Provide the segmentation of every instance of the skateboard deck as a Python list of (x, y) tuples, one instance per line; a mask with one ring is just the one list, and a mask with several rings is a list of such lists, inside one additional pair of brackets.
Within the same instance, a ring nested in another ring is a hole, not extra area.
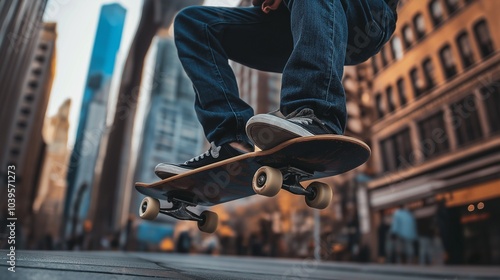
[(285, 184), (289, 175), (297, 175), (297, 182), (313, 180), (337, 175), (353, 169), (367, 161), (371, 152), (369, 147), (361, 141), (351, 137), (332, 135), (319, 135), (321, 136), (300, 137), (285, 142), (271, 149), (249, 153), (229, 159), (178, 175), (150, 184), (137, 182), (134, 187), (144, 195), (161, 200), (171, 201), (175, 200), (184, 202), (191, 206), (201, 205), (210, 206), (250, 196), (256, 194), (252, 187), (252, 181), (256, 172), (263, 166), (279, 169), (283, 174)]

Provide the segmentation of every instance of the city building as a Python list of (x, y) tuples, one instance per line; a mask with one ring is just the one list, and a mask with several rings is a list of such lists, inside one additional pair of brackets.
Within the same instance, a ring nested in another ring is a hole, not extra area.
[(47, 107), (55, 71), (56, 39), (56, 23), (44, 23), (41, 31), (37, 34), (36, 49), (30, 56), (31, 61), (24, 79), (23, 85), (20, 89), (20, 100), (11, 107), (15, 107), (13, 114), (14, 126), (3, 134), (9, 136), (3, 150), (6, 152), (4, 166), (10, 165), (15, 166), (16, 206), (16, 214), (19, 219), (24, 219), (23, 226), (24, 236), (29, 236), (32, 216), (32, 207), (37, 191), (46, 145), (42, 137), (43, 122)]
[(106, 129), (106, 121), (110, 86), (115, 68), (116, 56), (120, 46), (127, 11), (120, 5), (115, 3), (102, 6), (97, 29), (82, 102), (75, 143), (68, 164), (67, 187), (64, 209), (64, 233), (66, 237), (75, 235), (83, 230), (83, 223), (87, 217), (94, 184), (94, 171), (102, 137)]
[(396, 31), (389, 43), (369, 62), (359, 66), (369, 84), (363, 99), (370, 100), (373, 105), (373, 123), (370, 130), (371, 136), (373, 179), (367, 183), (371, 210), (372, 230), (372, 248), (376, 248), (376, 230), (384, 216), (390, 216), (399, 205), (406, 205), (417, 219), (419, 232), (432, 232), (439, 235), (448, 254), (448, 263), (483, 264), (500, 264), (500, 227), (498, 223), (500, 195), (500, 34), (497, 30), (500, 25), (500, 2), (487, 0), (408, 0), (401, 3)]
[(240, 98), (252, 106), (255, 114), (260, 114), (267, 113), (279, 109), (279, 105), (281, 84), (281, 74), (275, 73), (265, 72), (253, 69), (231, 61), (231, 66), (235, 74), (238, 84)]
[[(158, 163), (164, 162), (181, 163), (195, 156), (201, 154), (206, 142), (202, 128), (197, 119), (194, 108), (195, 93), (190, 80), (185, 72), (177, 55), (177, 51), (173, 39), (165, 30), (161, 30), (156, 40), (157, 53), (153, 79), (154, 86), (151, 90), (147, 114), (144, 125), (139, 156), (136, 167), (135, 181), (152, 182), (159, 180), (153, 170)], [(134, 191), (130, 210), (135, 216), (143, 196)]]
[(33, 207), (33, 211), (35, 216), (34, 223), (34, 240), (38, 241), (37, 248), (46, 249), (53, 249), (49, 247), (43, 247), (43, 245), (49, 246), (59, 241), (60, 227), (62, 220), (63, 206), (66, 187), (67, 163), (69, 155), (69, 151), (67, 146), (69, 123), (68, 119), (71, 105), (71, 100), (67, 98), (59, 108), (57, 114), (45, 120), (43, 127), (43, 138), (47, 144), (42, 171), (38, 185), (38, 192)]
[[(4, 1), (0, 7), (0, 56), (2, 60), (0, 67), (0, 109), (0, 119), (2, 120), (4, 132), (0, 137), (0, 148), (5, 146), (12, 134), (8, 133), (15, 124), (15, 113), (17, 109), (17, 104), (21, 98), (22, 93), (21, 89), (24, 85), (25, 78), (29, 68), (32, 63), (34, 53), (36, 50), (39, 33), (42, 28), (42, 17), (48, 0), (37, 1), (36, 4), (26, 0), (18, 1)], [(1, 152), (0, 159), (1, 166), (6, 166), (6, 159), (8, 152)], [(3, 177), (5, 172), (3, 169), (0, 173)]]

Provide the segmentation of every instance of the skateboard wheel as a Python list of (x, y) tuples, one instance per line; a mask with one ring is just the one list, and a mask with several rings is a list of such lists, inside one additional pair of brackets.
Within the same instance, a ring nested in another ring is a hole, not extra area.
[(277, 169), (266, 166), (262, 166), (264, 167), (259, 168), (255, 174), (252, 181), (252, 185), (253, 189), (257, 194), (265, 196), (272, 197), (278, 194), (281, 189), (283, 181), (283, 177), (281, 171)]
[(154, 220), (157, 216), (160, 210), (160, 204), (159, 200), (151, 197), (145, 197), (142, 201), (139, 208), (139, 214), (142, 219), (150, 220)]
[(330, 203), (333, 195), (330, 186), (324, 183), (316, 182), (314, 182), (309, 185), (308, 189), (312, 190), (313, 194), (312, 196), (306, 195), (305, 198), (306, 203), (310, 208), (322, 209), (326, 208)]
[(218, 223), (218, 216), (216, 213), (209, 211), (203, 211), (200, 215), (201, 221), (198, 221), (198, 227), (200, 231), (208, 233), (213, 233), (217, 229)]

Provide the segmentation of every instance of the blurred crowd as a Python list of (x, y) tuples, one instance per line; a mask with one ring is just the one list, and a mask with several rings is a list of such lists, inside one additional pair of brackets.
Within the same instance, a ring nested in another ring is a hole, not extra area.
[(451, 214), (446, 207), (444, 201), (439, 201), (436, 213), (431, 218), (416, 220), (413, 214), (406, 206), (402, 205), (390, 216), (384, 215), (383, 211), (380, 212), (381, 222), (378, 228), (378, 261), (381, 263), (400, 263), (427, 265), (461, 264), (464, 245), (460, 234), (453, 234), (460, 231), (460, 225), (457, 220), (450, 217)]

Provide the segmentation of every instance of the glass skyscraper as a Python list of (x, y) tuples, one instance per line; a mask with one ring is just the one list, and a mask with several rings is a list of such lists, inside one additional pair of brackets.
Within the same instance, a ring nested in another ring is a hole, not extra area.
[(66, 224), (66, 234), (80, 229), (76, 226), (81, 224), (86, 217), (89, 206), (94, 177), (94, 170), (102, 136), (105, 132), (109, 90), (114, 70), (117, 53), (120, 47), (126, 14), (126, 10), (120, 4), (109, 4), (102, 7), (98, 25), (84, 92), (75, 143), (69, 162), (67, 181), (68, 185), (65, 204), (64, 216)]

